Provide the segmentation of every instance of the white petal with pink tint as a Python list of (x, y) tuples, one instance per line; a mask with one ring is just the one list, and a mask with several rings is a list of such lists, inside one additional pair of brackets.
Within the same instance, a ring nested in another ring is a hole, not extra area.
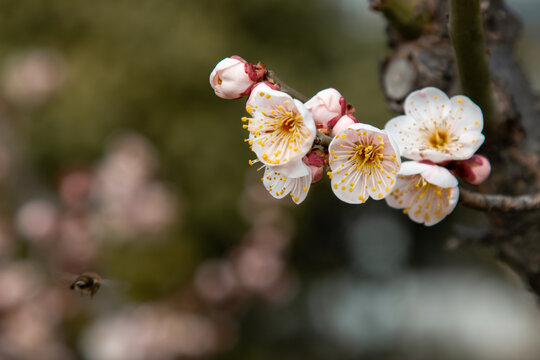
[(301, 161), (299, 161), (298, 167), (304, 170), (297, 176), (287, 176), (282, 173), (275, 167), (266, 166), (262, 180), (265, 187), (273, 197), (280, 199), (289, 194), (293, 200), (297, 205), (304, 201), (306, 197), (311, 184), (311, 172), (308, 166), (307, 166)]
[(405, 114), (392, 119), (386, 124), (385, 128), (395, 139), (403, 156), (413, 160), (427, 160), (436, 163), (452, 160), (460, 160), (469, 158), (474, 154), (484, 141), (484, 137), (481, 133), (483, 126), (483, 119), (481, 109), (468, 98), (460, 95), (450, 99), (441, 91), (435, 88), (426, 88), (412, 93), (406, 98), (404, 106)]
[(404, 108), (405, 114), (410, 116), (418, 121), (429, 123), (441, 119), (445, 119), (449, 114), (451, 107), (451, 102), (447, 95), (439, 89), (432, 87), (428, 87), (423, 89), (415, 91), (408, 95), (404, 103)]
[(343, 201), (354, 204), (364, 203), (370, 197), (377, 199), (382, 199), (390, 192), (395, 182), (400, 165), (399, 153), (393, 140), (389, 138), (387, 133), (367, 124), (356, 123), (351, 125), (334, 137), (329, 147), (329, 161), (332, 171), (330, 172), (332, 188), (337, 197)]
[(458, 181), (448, 170), (440, 166), (415, 162), (403, 162), (395, 187), (387, 198), (385, 199), (388, 205), (394, 208), (402, 209), (413, 221), (430, 226), (436, 224), (453, 211), (458, 201), (459, 195)]
[(302, 103), (283, 92), (271, 89), (268, 85), (261, 83), (253, 89), (247, 103), (246, 109), (252, 117), (241, 119), (247, 123), (244, 127), (250, 131), (249, 142), (260, 161), (269, 166), (281, 165), (301, 159), (311, 148), (316, 135), (315, 124), (309, 112)]

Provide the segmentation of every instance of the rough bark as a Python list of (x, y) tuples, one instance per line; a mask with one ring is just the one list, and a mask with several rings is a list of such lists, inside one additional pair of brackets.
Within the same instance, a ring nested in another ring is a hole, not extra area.
[[(540, 116), (537, 99), (519, 62), (514, 51), (514, 46), (520, 34), (521, 22), (502, 0), (481, 0), (480, 5), (482, 17), (486, 55), (488, 54), (491, 79), (491, 92), (495, 106), (496, 122), (485, 130), (486, 142), (480, 151), (490, 159), (493, 171), (488, 181), (473, 189), (483, 194), (498, 194), (506, 196), (518, 196), (538, 193), (540, 189)], [(418, 37), (402, 36), (394, 18), (387, 18), (389, 45), (392, 51), (382, 62), (380, 68), (380, 79), (390, 108), (401, 113), (404, 97), (411, 91), (426, 86), (435, 86), (451, 95), (462, 92), (453, 49), (448, 30), (448, 0), (405, 0), (409, 5), (412, 1), (418, 14), (425, 14)], [(540, 297), (540, 212), (531, 207), (525, 211), (491, 211), (488, 206), (486, 213), (490, 226), (480, 243), (492, 247), (499, 258), (521, 274), (528, 283), (532, 292)], [(370, 0), (373, 9), (382, 11), (385, 0)]]

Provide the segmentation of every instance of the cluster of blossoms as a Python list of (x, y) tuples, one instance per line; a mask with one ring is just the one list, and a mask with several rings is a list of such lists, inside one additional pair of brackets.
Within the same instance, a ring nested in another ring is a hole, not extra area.
[[(482, 134), (483, 118), (480, 108), (464, 95), (450, 98), (440, 90), (430, 87), (413, 92), (406, 98), (404, 106), (405, 114), (391, 119), (383, 129), (361, 123), (352, 115), (354, 110), (337, 90), (331, 88), (323, 90), (304, 103), (283, 92), (269, 74), (263, 64), (253, 65), (238, 57), (223, 59), (210, 74), (210, 83), (219, 97), (233, 99), (247, 96), (246, 112), (251, 116), (242, 118), (244, 128), (249, 131), (248, 143), (258, 158), (249, 164), (261, 163), (264, 174), (261, 180), (271, 195), (279, 199), (289, 194), (297, 205), (305, 199), (311, 185), (319, 181), (326, 168), (331, 181), (332, 190), (338, 198), (347, 203), (360, 204), (371, 198), (378, 200), (385, 199), (389, 206), (403, 210), (413, 221), (429, 226), (438, 223), (455, 208), (459, 197), (458, 181), (454, 174), (460, 176), (462, 180), (475, 185), (484, 181), (490, 173), (489, 160), (475, 153), (485, 140)], [(401, 157), (411, 160), (401, 164)]]

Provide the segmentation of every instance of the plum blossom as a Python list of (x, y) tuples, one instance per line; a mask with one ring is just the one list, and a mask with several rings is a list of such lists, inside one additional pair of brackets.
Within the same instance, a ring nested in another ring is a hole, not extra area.
[(243, 58), (236, 56), (226, 58), (219, 62), (213, 70), (210, 75), (209, 81), (217, 96), (226, 99), (237, 99), (243, 96), (249, 95), (252, 86), (258, 81), (258, 77), (253, 65), (248, 63)]
[(305, 200), (312, 181), (312, 173), (309, 167), (300, 160), (294, 164), (296, 169), (295, 171), (290, 171), (291, 167), (287, 167), (284, 173), (279, 167), (265, 166), (265, 171), (263, 176), (261, 179), (265, 187), (274, 198), (280, 199), (289, 194), (294, 203), (299, 204)]
[(346, 128), (333, 139), (329, 146), (329, 163), (332, 171), (330, 173), (332, 188), (337, 197), (343, 201), (353, 204), (364, 203), (368, 198), (381, 199), (389, 194), (395, 182), (401, 163), (398, 149), (393, 140), (385, 131), (366, 124), (356, 123)]
[(483, 117), (481, 109), (466, 96), (458, 95), (449, 99), (447, 95), (437, 88), (429, 87), (411, 93), (406, 99), (404, 105), (405, 114), (392, 119), (386, 124), (385, 129), (396, 141), (403, 156), (412, 160), (426, 160), (436, 163), (452, 160), (463, 160), (471, 157), (483, 143), (485, 137), (481, 134), (483, 126)]
[(458, 201), (459, 195), (458, 181), (447, 169), (430, 163), (425, 163), (412, 161), (402, 163), (396, 184), (389, 196), (385, 199), (388, 205), (394, 208), (401, 209), (415, 222), (429, 226), (436, 224), (453, 211)]
[(242, 121), (248, 123), (243, 126), (250, 132), (249, 143), (261, 162), (268, 166), (284, 165), (300, 159), (311, 150), (316, 134), (316, 126), (310, 113), (302, 103), (283, 92), (273, 89), (265, 83), (260, 83), (253, 90), (247, 102), (246, 109), (252, 118), (243, 117)]

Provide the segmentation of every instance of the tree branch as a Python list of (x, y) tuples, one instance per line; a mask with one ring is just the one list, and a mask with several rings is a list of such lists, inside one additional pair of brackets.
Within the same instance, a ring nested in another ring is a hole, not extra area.
[(304, 95), (293, 88), (289, 86), (276, 76), (274, 71), (269, 70), (268, 73), (268, 78), (272, 80), (273, 83), (278, 84), (280, 85), (280, 89), (284, 92), (299, 100), (304, 103), (308, 101), (309, 99)]
[(316, 140), (315, 144), (318, 145), (328, 148), (328, 147), (333, 139), (333, 137), (323, 134), (319, 131), (317, 131), (316, 136)]
[(486, 59), (480, 5), (480, 0), (450, 0), (450, 10), (449, 33), (452, 41), (459, 72), (459, 76), (463, 93), (471, 98), (482, 110), (486, 126), (492, 127), (495, 122), (496, 116), (492, 98), (489, 68)]
[(406, 39), (415, 39), (421, 35), (423, 27), (427, 23), (428, 13), (421, 8), (419, 0), (370, 0), (370, 7), (374, 10), (381, 11), (391, 25)]
[(540, 210), (540, 193), (517, 196), (495, 195), (489, 195), (471, 191), (460, 187), (460, 202), (464, 205), (477, 210), (488, 211), (513, 212), (526, 211)]

